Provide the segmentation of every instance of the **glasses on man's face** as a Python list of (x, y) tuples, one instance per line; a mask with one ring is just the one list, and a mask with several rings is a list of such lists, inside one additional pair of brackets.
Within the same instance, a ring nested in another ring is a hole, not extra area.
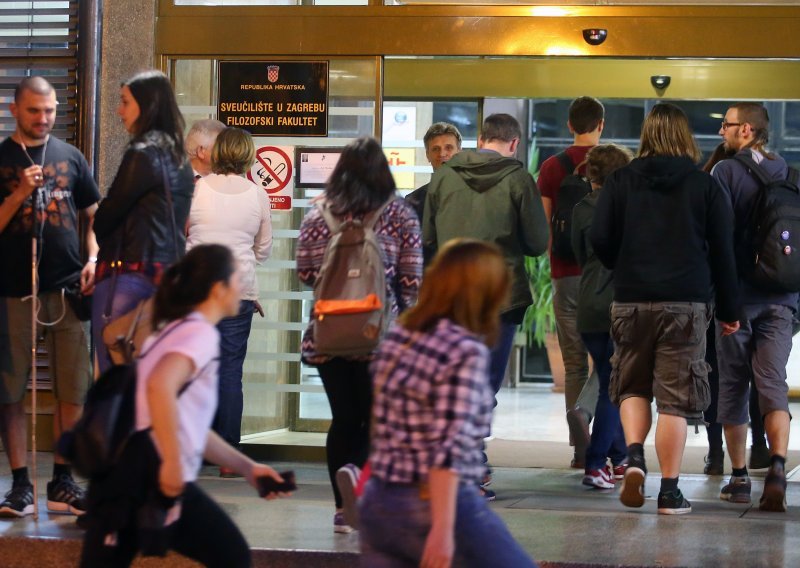
[(729, 127), (736, 126), (741, 126), (742, 123), (730, 122), (726, 122), (724, 121), (720, 123), (723, 131), (728, 129)]

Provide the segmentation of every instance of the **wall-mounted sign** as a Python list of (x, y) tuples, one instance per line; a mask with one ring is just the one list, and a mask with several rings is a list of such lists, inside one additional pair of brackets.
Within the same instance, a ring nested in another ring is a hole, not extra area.
[(276, 146), (263, 146), (257, 148), (255, 162), (247, 174), (248, 178), (266, 191), (269, 198), (272, 210), (291, 210), (294, 184), (292, 158), (294, 154), (294, 147)]
[(306, 188), (324, 188), (328, 179), (333, 171), (341, 155), (342, 148), (320, 148), (296, 147), (295, 162), (297, 166), (297, 187)]
[(328, 126), (328, 62), (290, 61), (219, 61), (218, 106), (218, 119), (228, 126), (243, 128), (255, 136), (327, 136)]

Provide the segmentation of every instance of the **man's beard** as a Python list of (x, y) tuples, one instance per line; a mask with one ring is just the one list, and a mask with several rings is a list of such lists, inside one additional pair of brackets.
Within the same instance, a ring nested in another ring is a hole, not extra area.
[(44, 133), (40, 135), (36, 132), (32, 130), (24, 128), (18, 125), (17, 126), (18, 132), (21, 133), (24, 139), (23, 142), (39, 142), (44, 143), (50, 133), (52, 129), (49, 125), (44, 125)]

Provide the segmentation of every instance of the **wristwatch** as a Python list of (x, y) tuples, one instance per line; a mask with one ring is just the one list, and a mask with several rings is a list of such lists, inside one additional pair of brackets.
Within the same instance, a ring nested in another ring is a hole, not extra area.
[(98, 260), (97, 256), (89, 256), (87, 260), (88, 260), (88, 262), (94, 263), (96, 264)]

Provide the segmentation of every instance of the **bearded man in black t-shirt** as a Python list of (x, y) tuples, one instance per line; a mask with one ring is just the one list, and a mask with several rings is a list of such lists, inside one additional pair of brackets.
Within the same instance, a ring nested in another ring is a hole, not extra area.
[[(26, 465), (26, 423), (24, 397), (31, 364), (32, 239), (36, 238), (38, 263), (37, 325), (44, 331), (54, 395), (57, 401), (54, 419), (54, 437), (71, 428), (80, 416), (86, 393), (92, 381), (87, 323), (82, 322), (76, 309), (82, 296), (91, 295), (94, 285), (94, 265), (98, 248), (91, 225), (100, 195), (85, 159), (77, 149), (51, 135), (57, 104), (54, 88), (42, 77), (29, 77), (18, 85), (10, 110), (16, 121), (15, 133), (0, 144), (0, 319), (0, 435), (8, 456), (13, 477), (12, 488), (0, 504), (0, 516), (21, 517), (33, 513), (34, 496)], [(47, 509), (56, 512), (82, 514), (85, 510), (83, 489), (76, 484), (64, 459), (56, 453), (52, 481), (47, 484)], [(89, 262), (81, 260), (79, 217), (85, 222), (85, 250)]]

